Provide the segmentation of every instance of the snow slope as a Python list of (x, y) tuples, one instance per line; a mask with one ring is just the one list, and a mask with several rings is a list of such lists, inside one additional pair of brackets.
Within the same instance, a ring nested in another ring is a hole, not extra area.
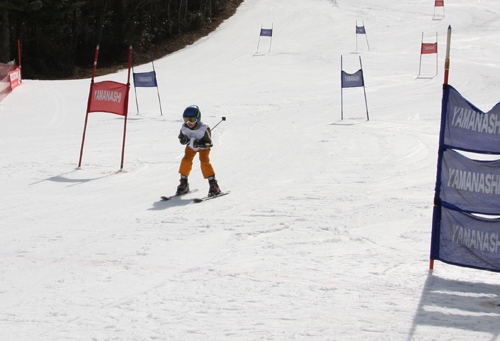
[[(135, 93), (131, 88), (124, 170), (119, 172), (123, 117), (101, 113), (90, 114), (82, 167), (77, 169), (90, 80), (60, 81), (27, 81), (0, 103), (0, 236), (0, 340), (500, 340), (500, 274), (437, 264), (433, 273), (428, 271), (433, 191), (436, 169), (441, 93), (447, 27), (452, 27), (450, 84), (485, 112), (498, 101), (500, 2), (492, 0), (447, 0), (444, 19), (435, 20), (432, 0), (246, 0), (234, 15), (209, 36), (184, 49), (155, 62), (164, 116), (160, 116), (156, 90), (137, 88), (140, 112), (136, 110)], [(190, 179), (193, 194), (165, 203), (158, 198), (175, 192), (183, 149), (177, 139), (183, 109), (192, 103), (201, 106), (203, 121), (213, 126), (224, 117), (228, 118), (213, 130), (215, 145), (210, 155), (221, 187), (232, 194), (199, 205), (189, 199), (205, 195), (209, 188), (196, 160)], [(344, 120), (340, 120), (340, 56), (345, 72), (354, 73), (362, 59), (370, 118), (367, 122), (362, 88), (344, 89)], [(418, 77), (422, 31), (430, 43), (438, 32), (438, 73), (435, 77), (435, 54), (422, 58), (422, 75)], [(270, 53), (268, 38), (262, 38), (257, 52), (259, 28), (274, 28)], [(97, 79), (126, 82), (127, 70)], [(368, 35), (355, 37), (355, 23), (364, 23)], [(151, 64), (134, 67), (136, 72), (151, 71)]]

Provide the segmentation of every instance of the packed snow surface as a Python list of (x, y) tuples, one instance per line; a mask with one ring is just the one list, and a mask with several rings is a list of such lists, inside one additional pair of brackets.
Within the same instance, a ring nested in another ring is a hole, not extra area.
[[(451, 0), (436, 9), (432, 0), (245, 0), (235, 14), (210, 35), (181, 50), (154, 62), (163, 114), (160, 109), (156, 88), (131, 88), (123, 170), (120, 170), (124, 118), (116, 114), (90, 113), (81, 168), (78, 164), (91, 79), (64, 81), (26, 80), (0, 103), (0, 340), (500, 340), (500, 274), (436, 263), (434, 271), (429, 272), (429, 252), (447, 28), (452, 27), (449, 83), (484, 112), (500, 101), (500, 39), (500, 2), (496, 0)], [(207, 195), (208, 187), (196, 159), (189, 179), (192, 193), (166, 202), (159, 197), (175, 193), (183, 150), (177, 139), (184, 108), (194, 103), (201, 108), (203, 121), (214, 128), (211, 158), (221, 189), (232, 194), (196, 205), (191, 199)], [(341, 119), (340, 69), (352, 74), (359, 69), (361, 59), (365, 80), (367, 115), (363, 88), (343, 89), (343, 119)], [(95, 79), (127, 83), (127, 69)], [(438, 54), (420, 55), (421, 43), (435, 43), (437, 32)], [(273, 37), (259, 37), (260, 28), (273, 28)], [(151, 63), (134, 67), (135, 72), (152, 71)], [(366, 35), (355, 34), (355, 25), (366, 27)]]

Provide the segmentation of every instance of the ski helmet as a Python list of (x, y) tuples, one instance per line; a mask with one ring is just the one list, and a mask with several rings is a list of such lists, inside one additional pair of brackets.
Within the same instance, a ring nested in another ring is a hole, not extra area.
[(196, 121), (194, 122), (200, 122), (201, 118), (201, 112), (197, 105), (191, 105), (184, 110), (183, 114), (183, 118), (196, 118)]

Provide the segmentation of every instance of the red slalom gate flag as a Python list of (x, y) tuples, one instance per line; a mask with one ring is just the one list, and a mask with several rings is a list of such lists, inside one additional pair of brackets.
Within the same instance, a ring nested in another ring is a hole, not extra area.
[(128, 85), (112, 81), (101, 81), (103, 82), (93, 83), (89, 100), (89, 108), (88, 112), (107, 112), (119, 115), (126, 116), (128, 111), (126, 107), (128, 101), (125, 99), (128, 95)]
[(132, 45), (129, 46), (128, 61), (128, 72), (127, 83), (125, 84), (112, 81), (105, 81), (94, 83), (94, 79), (99, 51), (99, 45), (96, 46), (94, 58), (94, 66), (92, 72), (92, 77), (88, 101), (81, 147), (78, 167), (81, 166), (82, 159), (89, 113), (92, 112), (106, 112), (119, 115), (124, 116), (124, 123), (121, 161), (120, 170), (124, 169), (123, 168), (125, 147), (126, 131), (130, 82), (130, 74), (132, 63)]
[(421, 54), (432, 54), (437, 53), (437, 43), (422, 43), (421, 48)]
[(444, 0), (435, 0), (435, 7), (444, 7)]

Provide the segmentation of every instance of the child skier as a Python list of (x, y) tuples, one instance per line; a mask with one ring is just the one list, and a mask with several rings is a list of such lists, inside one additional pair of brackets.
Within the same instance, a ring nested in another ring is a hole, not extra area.
[(185, 149), (185, 153), (180, 165), (179, 172), (181, 177), (179, 187), (178, 185), (176, 195), (181, 195), (189, 192), (188, 177), (191, 171), (194, 157), (198, 152), (202, 174), (209, 182), (209, 189), (208, 196), (210, 197), (222, 193), (215, 178), (215, 173), (209, 159), (210, 149), (213, 145), (211, 137), (211, 131), (209, 126), (201, 122), (201, 113), (197, 105), (193, 105), (186, 108), (183, 113), (184, 124), (182, 126), (178, 137), (181, 144), (186, 145)]

